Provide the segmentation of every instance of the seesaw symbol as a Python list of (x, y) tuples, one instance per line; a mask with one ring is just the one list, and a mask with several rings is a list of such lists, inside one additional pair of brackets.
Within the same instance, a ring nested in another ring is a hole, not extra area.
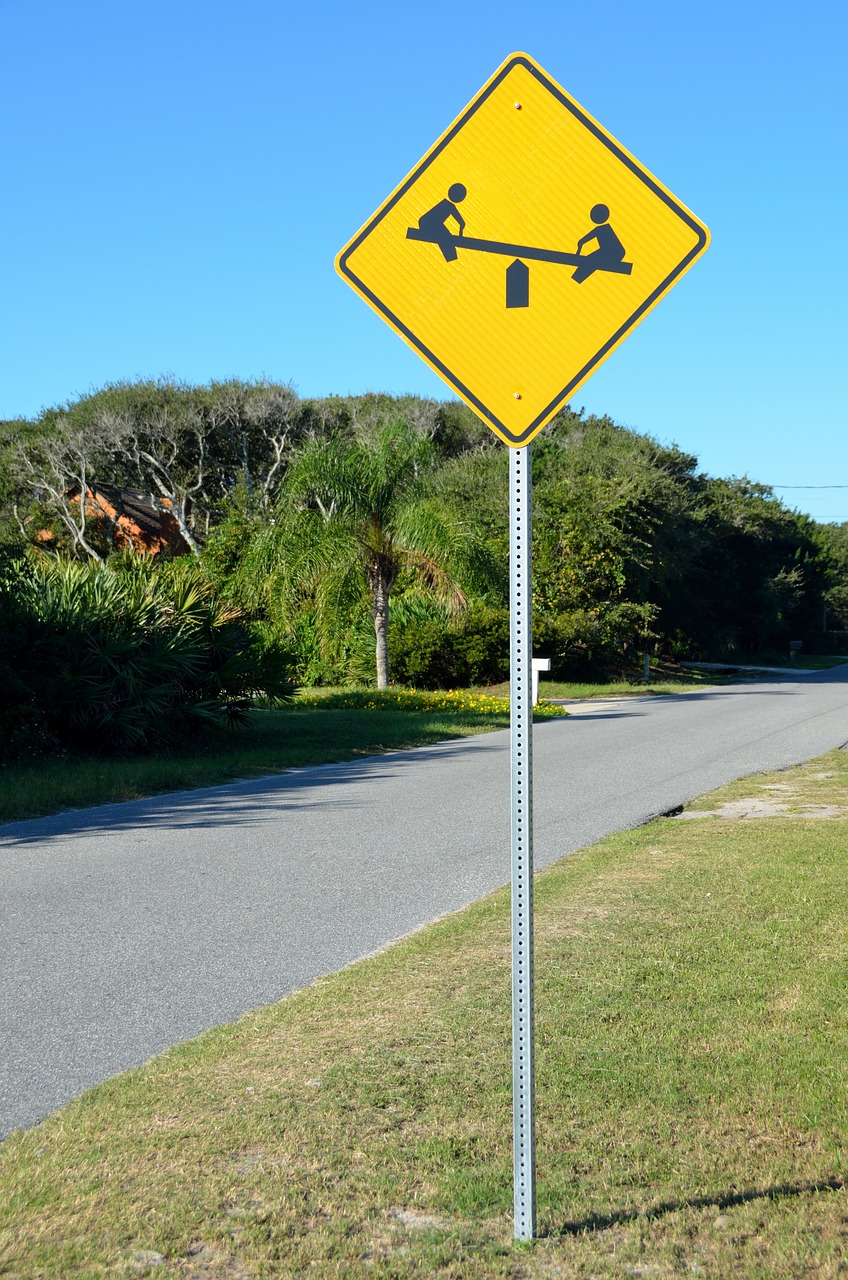
[[(455, 183), (449, 189), (447, 197), (421, 216), (416, 227), (407, 228), (407, 239), (437, 245), (447, 263), (457, 259), (459, 249), (509, 256), (514, 259), (506, 271), (506, 308), (529, 307), (529, 269), (524, 260), (534, 260), (576, 267), (571, 279), (581, 284), (597, 271), (630, 275), (634, 264), (624, 261), (625, 249), (609, 222), (609, 208), (603, 204), (595, 204), (590, 213), (594, 227), (577, 241), (576, 252), (572, 253), (471, 237), (464, 235), (466, 223), (456, 206), (465, 198), (467, 191), (463, 184)], [(452, 232), (447, 225), (451, 220), (457, 224), (458, 233)], [(580, 251), (594, 241), (597, 247), (586, 253)]]

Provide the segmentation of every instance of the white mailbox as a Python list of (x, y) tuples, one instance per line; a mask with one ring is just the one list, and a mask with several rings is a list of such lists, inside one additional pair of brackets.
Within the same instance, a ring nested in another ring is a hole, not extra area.
[(542, 671), (550, 671), (551, 667), (551, 662), (550, 658), (532, 658), (532, 697), (533, 705), (536, 705), (538, 701), (539, 683), (539, 673)]

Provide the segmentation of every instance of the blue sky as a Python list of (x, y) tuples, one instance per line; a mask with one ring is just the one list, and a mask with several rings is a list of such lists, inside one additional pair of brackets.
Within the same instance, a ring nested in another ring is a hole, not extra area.
[(303, 395), (381, 390), (447, 396), (447, 387), (335, 276), (333, 257), (511, 51), (527, 51), (711, 228), (711, 250), (577, 394), (574, 403), (692, 451), (712, 474), (740, 474), (777, 486), (847, 486), (841, 488), (778, 488), (787, 501), (823, 520), (848, 520), (848, 447), (845, 406), (848, 173), (847, 7), (838, 1), (704, 3), (506, 3), (477, 0), (438, 5), (169, 1), (139, 5), (1, 0), (0, 86), (4, 197), (0, 205), (4, 303), (0, 327), (0, 417), (29, 416), (112, 379), (171, 374), (195, 382), (233, 375), (291, 380)]

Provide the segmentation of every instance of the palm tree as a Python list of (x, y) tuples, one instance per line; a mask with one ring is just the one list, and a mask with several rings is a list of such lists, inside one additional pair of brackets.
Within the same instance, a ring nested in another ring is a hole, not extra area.
[(400, 422), (385, 425), (369, 439), (333, 437), (309, 442), (298, 452), (283, 483), (273, 522), (260, 536), (247, 565), (249, 579), (266, 595), (292, 609), (309, 599), (313, 606), (319, 641), (338, 634), (340, 620), (365, 599), (369, 599), (375, 634), (377, 688), (387, 688), (389, 681), (388, 632), (391, 593), (399, 578), (427, 591), (452, 613), (463, 609), (468, 602), (461, 584), (470, 582), (486, 563), (477, 541), (452, 511), (427, 492), (437, 459), (431, 442)]

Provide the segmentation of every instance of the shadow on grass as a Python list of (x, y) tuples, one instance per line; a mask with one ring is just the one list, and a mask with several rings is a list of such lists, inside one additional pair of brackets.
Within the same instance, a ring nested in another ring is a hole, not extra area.
[(834, 1177), (815, 1182), (790, 1184), (786, 1183), (769, 1187), (737, 1192), (729, 1192), (711, 1197), (707, 1196), (661, 1202), (649, 1209), (635, 1209), (615, 1211), (608, 1214), (589, 1214), (582, 1220), (566, 1222), (541, 1234), (548, 1239), (577, 1235), (588, 1231), (605, 1230), (616, 1226), (639, 1221), (655, 1221), (671, 1213), (693, 1209), (713, 1208), (723, 1210), (758, 1200), (776, 1200), (823, 1192), (836, 1192), (845, 1190), (848, 1185), (845, 1179)]

